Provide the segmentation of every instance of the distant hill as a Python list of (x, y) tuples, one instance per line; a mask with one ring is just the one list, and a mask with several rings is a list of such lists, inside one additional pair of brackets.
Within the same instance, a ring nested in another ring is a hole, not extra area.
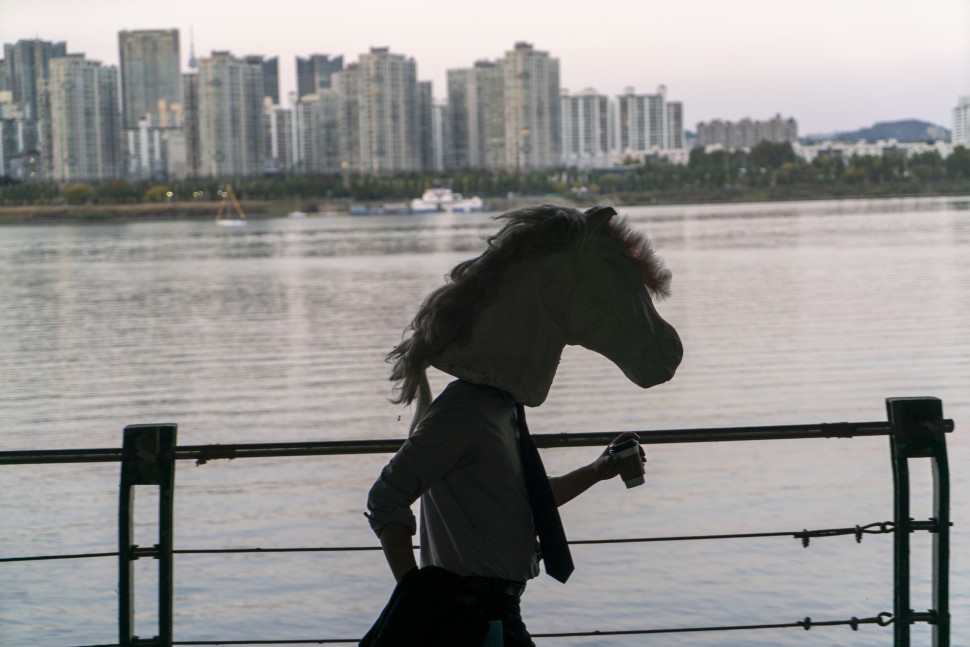
[(856, 141), (860, 140), (873, 141), (884, 139), (894, 139), (901, 142), (950, 141), (952, 135), (948, 129), (928, 122), (912, 119), (887, 122), (879, 122), (870, 127), (849, 132), (809, 135), (800, 138), (803, 143), (810, 143), (824, 140), (847, 141)]

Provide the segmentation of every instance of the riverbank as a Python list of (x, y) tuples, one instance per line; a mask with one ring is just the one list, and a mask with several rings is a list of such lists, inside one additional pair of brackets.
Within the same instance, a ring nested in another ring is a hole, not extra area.
[[(49, 204), (35, 205), (0, 206), (0, 224), (53, 223), (87, 223), (156, 220), (195, 219), (199, 220), (214, 219), (219, 207), (219, 201), (184, 201), (178, 202), (124, 204), (53, 205)], [(292, 201), (243, 201), (242, 205), (247, 217), (274, 217), (286, 215), (298, 209)]]
[[(820, 191), (815, 187), (779, 187), (704, 189), (622, 192), (596, 196), (568, 197), (551, 195), (485, 199), (486, 210), (502, 212), (527, 204), (542, 202), (563, 202), (583, 207), (595, 204), (609, 204), (617, 206), (783, 202), (835, 199), (867, 199), (913, 197), (934, 197), (970, 195), (970, 187), (957, 186), (949, 190), (907, 192), (885, 186), (855, 188), (841, 187)], [(0, 224), (94, 223), (157, 220), (199, 220), (214, 219), (219, 207), (219, 201), (177, 201), (177, 202), (69, 205), (65, 204), (51, 204), (0, 206)], [(349, 216), (351, 206), (380, 207), (384, 202), (339, 200), (289, 199), (285, 200), (240, 200), (242, 206), (249, 219), (282, 217), (294, 212), (302, 212), (308, 215)]]

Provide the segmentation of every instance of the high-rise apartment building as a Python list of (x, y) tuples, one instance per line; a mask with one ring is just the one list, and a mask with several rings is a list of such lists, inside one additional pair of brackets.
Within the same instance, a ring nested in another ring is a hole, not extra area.
[(320, 89), (329, 89), (332, 85), (332, 76), (344, 68), (343, 56), (331, 57), (325, 54), (312, 54), (306, 58), (296, 57), (297, 88), (297, 99), (304, 96), (317, 93)]
[(338, 147), (338, 164), (340, 172), (345, 175), (351, 172), (356, 172), (361, 168), (360, 137), (360, 110), (361, 76), (358, 63), (351, 63), (342, 71), (333, 75), (332, 82), (333, 89), (337, 95), (337, 126), (339, 134)]
[(124, 169), (119, 141), (120, 131), (117, 72), (116, 67), (103, 67), (99, 62), (85, 60), (83, 55), (70, 55), (50, 60), (49, 105), (51, 132), (51, 164), (52, 178), (57, 182), (98, 181), (123, 177)]
[(199, 158), (201, 175), (216, 178), (227, 178), (256, 175), (262, 172), (265, 158), (263, 91), (262, 64), (254, 58), (238, 59), (226, 51), (213, 51), (211, 57), (199, 59), (198, 87)]
[(295, 162), (295, 150), (293, 109), (276, 106), (273, 108), (271, 125), (272, 137), (272, 144), (270, 160), (275, 168), (285, 171), (293, 170)]
[(294, 124), (296, 132), (294, 152), (294, 169), (297, 173), (304, 174), (317, 173), (319, 165), (318, 160), (318, 134), (319, 128), (317, 122), (319, 115), (319, 96), (316, 92), (300, 98), (294, 108)]
[(669, 139), (668, 114), (666, 96), (666, 86), (660, 85), (654, 95), (648, 95), (649, 127), (649, 146), (652, 148), (664, 149), (669, 148)]
[(306, 95), (300, 99), (295, 109), (297, 138), (296, 145), (296, 154), (297, 168), (303, 173), (337, 173), (341, 171), (342, 140), (352, 135), (354, 131), (342, 132), (340, 128), (340, 108), (343, 98), (337, 90), (333, 88), (318, 91), (314, 94)]
[(119, 32), (119, 47), (122, 93), (122, 108), (124, 128), (137, 128), (146, 115), (159, 111), (159, 101), (169, 106), (182, 103), (182, 91), (180, 62), (179, 33), (176, 29), (164, 30), (140, 30)]
[(535, 50), (531, 44), (519, 41), (511, 51), (507, 51), (502, 62), (504, 79), (505, 129), (505, 150), (506, 168), (513, 170), (539, 169), (557, 167), (561, 162), (561, 117), (559, 60), (550, 57), (548, 53)]
[(25, 104), (25, 118), (39, 119), (40, 83), (49, 78), (50, 60), (67, 55), (67, 47), (65, 42), (51, 42), (38, 39), (22, 39), (13, 44), (4, 44), (4, 79), (0, 88), (12, 92), (12, 102)]
[(683, 106), (682, 102), (667, 102), (667, 120), (668, 134), (667, 136), (668, 148), (673, 149), (681, 149), (685, 148), (685, 139), (683, 121)]
[(472, 168), (471, 157), (473, 119), (470, 113), (476, 104), (473, 97), (475, 91), (470, 77), (474, 75), (474, 70), (466, 69), (447, 70), (447, 119), (450, 125), (448, 142), (444, 160), (446, 169), (452, 170)]
[(583, 167), (610, 165), (612, 152), (611, 135), (612, 129), (609, 98), (605, 95), (599, 94), (593, 89), (586, 89), (577, 95), (570, 95), (567, 90), (562, 91), (561, 99), (562, 115), (562, 160), (565, 165)]
[(506, 164), (505, 153), (505, 123), (504, 74), (501, 62), (477, 61), (472, 68), (449, 70), (447, 74), (448, 88), (448, 127), (449, 136), (445, 156), (445, 167), (451, 169), (504, 169)]
[(422, 81), (417, 83), (417, 111), (419, 168), (423, 170), (430, 170), (435, 168), (435, 135), (433, 113), (434, 115), (434, 100), (432, 83), (428, 81)]
[(970, 95), (959, 96), (958, 104), (953, 110), (953, 118), (952, 141), (954, 146), (961, 145), (965, 147), (970, 147)]
[(419, 170), (421, 166), (420, 132), (421, 128), (420, 106), (416, 76), (416, 64), (413, 58), (391, 53), (388, 48), (376, 47), (360, 56), (356, 73), (359, 77), (358, 96), (358, 146), (359, 152), (358, 171), (378, 175)]
[[(0, 90), (0, 177), (12, 178), (24, 182), (31, 182), (44, 179), (44, 160), (37, 146), (39, 123), (38, 119), (27, 117), (27, 104), (23, 102), (14, 102), (11, 90)], [(41, 86), (46, 88), (47, 80), (41, 82)]]
[(798, 142), (797, 123), (793, 118), (784, 119), (779, 114), (769, 120), (761, 121), (745, 118), (737, 122), (725, 121), (717, 119), (697, 124), (697, 146), (717, 145), (730, 150), (742, 148), (752, 148), (762, 141), (768, 141), (773, 143)]
[(617, 114), (618, 148), (621, 155), (635, 154), (643, 152), (683, 148), (683, 110), (681, 102), (668, 102), (666, 96), (666, 86), (659, 85), (656, 94), (637, 94), (633, 88), (627, 88), (623, 94), (617, 97)]
[[(51, 42), (38, 39), (22, 39), (13, 44), (4, 44), (4, 58), (0, 66), (0, 89), (10, 94), (5, 98), (8, 105), (5, 130), (6, 146), (16, 146), (18, 150), (5, 152), (12, 164), (7, 166), (6, 173), (27, 181), (36, 181), (50, 177), (51, 163), (50, 157), (51, 145), (47, 90), (51, 60), (66, 56), (66, 42)], [(11, 134), (15, 129), (17, 133), (15, 139)]]
[(38, 152), (27, 149), (27, 141), (36, 139), (36, 125), (36, 121), (26, 117), (25, 104), (12, 102), (12, 92), (3, 89), (0, 93), (0, 177), (16, 179), (20, 181), (31, 181), (37, 179), (39, 160)]
[(280, 106), (280, 101), (279, 66), (278, 57), (273, 57), (267, 59), (262, 62), (264, 88), (263, 93), (264, 97), (270, 97), (273, 105)]
[[(181, 104), (168, 105), (160, 100), (158, 110), (147, 113), (139, 122), (138, 128), (123, 129), (122, 141), (127, 159), (127, 178), (134, 180), (165, 180), (168, 176), (170, 165), (168, 159), (168, 143), (171, 136), (183, 136), (181, 129), (184, 119)], [(178, 130), (180, 134), (174, 135)]]
[(434, 101), (432, 108), (432, 124), (433, 138), (432, 165), (429, 170), (436, 171), (442, 171), (447, 168), (445, 164), (446, 156), (446, 150), (450, 137), (450, 128), (448, 118), (448, 109), (446, 101)]
[(190, 72), (182, 75), (183, 97), (183, 121), (182, 132), (184, 139), (184, 146), (178, 151), (184, 154), (184, 160), (176, 160), (170, 155), (169, 164), (185, 174), (181, 177), (199, 177), (201, 173), (199, 117), (199, 76), (197, 72)]

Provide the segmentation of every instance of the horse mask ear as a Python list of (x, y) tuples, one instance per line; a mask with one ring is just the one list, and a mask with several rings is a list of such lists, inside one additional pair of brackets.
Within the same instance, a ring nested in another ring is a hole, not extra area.
[(584, 212), (584, 214), (589, 221), (591, 225), (602, 228), (605, 228), (610, 219), (617, 213), (613, 207), (605, 206), (597, 206), (591, 208)]

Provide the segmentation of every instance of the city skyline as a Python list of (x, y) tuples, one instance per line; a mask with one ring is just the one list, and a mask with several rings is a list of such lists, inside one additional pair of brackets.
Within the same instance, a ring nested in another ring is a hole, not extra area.
[(576, 94), (591, 86), (601, 94), (618, 95), (629, 85), (647, 93), (664, 83), (685, 103), (684, 127), (693, 130), (698, 122), (714, 119), (766, 119), (777, 113), (794, 116), (804, 134), (852, 130), (880, 121), (917, 118), (950, 128), (957, 97), (970, 93), (970, 3), (963, 0), (929, 0), (919, 5), (898, 0), (739, 1), (692, 0), (672, 6), (609, 0), (597, 4), (601, 27), (587, 14), (549, 3), (519, 4), (498, 0), (480, 9), (452, 3), (427, 2), (418, 7), (386, 2), (325, 8), (281, 0), (272, 6), (271, 21), (266, 14), (219, 1), (199, 4), (176, 0), (160, 6), (100, 0), (85, 5), (86, 15), (61, 0), (38, 0), (32, 3), (11, 3), (2, 9), (0, 41), (9, 43), (32, 37), (67, 42), (69, 52), (118, 66), (118, 33), (123, 30), (178, 29), (181, 37), (181, 65), (185, 71), (193, 41), (196, 57), (210, 56), (212, 50), (229, 50), (237, 57), (252, 54), (278, 58), (282, 96), (296, 88), (296, 58), (320, 53), (352, 60), (372, 47), (389, 47), (392, 52), (416, 59), (418, 80), (431, 81), (436, 99), (447, 96), (446, 70), (469, 67), (478, 59), (498, 59), (523, 39), (562, 61), (561, 86)]

